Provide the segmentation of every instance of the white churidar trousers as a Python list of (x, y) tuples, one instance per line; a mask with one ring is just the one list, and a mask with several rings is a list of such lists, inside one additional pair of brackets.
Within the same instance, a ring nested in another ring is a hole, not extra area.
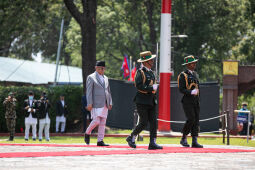
[(98, 133), (97, 140), (98, 142), (103, 141), (105, 133), (105, 129), (106, 121), (108, 113), (108, 109), (107, 106), (102, 107), (104, 108), (93, 108), (91, 112), (92, 119), (93, 119), (86, 131), (85, 133), (90, 135), (93, 129), (98, 126)]

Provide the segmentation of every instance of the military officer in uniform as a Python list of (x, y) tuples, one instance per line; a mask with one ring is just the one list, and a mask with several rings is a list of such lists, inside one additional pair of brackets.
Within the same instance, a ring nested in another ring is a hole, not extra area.
[(17, 100), (14, 97), (14, 95), (11, 91), (8, 96), (9, 97), (5, 99), (3, 103), (6, 108), (5, 119), (6, 117), (6, 122), (8, 130), (10, 133), (9, 141), (13, 141), (14, 137), (15, 130), (16, 118), (16, 104)]
[(28, 141), (29, 137), (30, 126), (32, 126), (32, 138), (34, 142), (36, 139), (36, 135), (37, 117), (37, 112), (36, 114), (37, 108), (37, 102), (34, 98), (34, 94), (31, 90), (28, 95), (28, 100), (27, 98), (24, 102), (25, 118), (25, 141)]
[(181, 139), (180, 144), (185, 147), (189, 147), (190, 146), (187, 141), (187, 136), (190, 132), (191, 133), (192, 139), (192, 147), (197, 148), (202, 148), (203, 146), (198, 143), (197, 140), (199, 129), (199, 115), (200, 111), (199, 94), (200, 93), (199, 86), (199, 81), (197, 73), (194, 71), (196, 67), (196, 64), (198, 60), (194, 58), (195, 57), (191, 55), (184, 58), (184, 64), (182, 65), (185, 65), (187, 69), (179, 74), (178, 79), (178, 84), (179, 90), (182, 94), (183, 92), (182, 104), (187, 120), (184, 125), (183, 129), (182, 130), (183, 135)]
[(139, 117), (139, 122), (138, 124), (133, 131), (130, 136), (127, 137), (126, 142), (127, 140), (129, 146), (133, 148), (136, 148), (135, 139), (138, 134), (147, 127), (147, 124), (149, 121), (150, 125), (150, 141), (148, 149), (163, 149), (163, 147), (156, 144), (157, 131), (157, 127), (156, 104), (157, 104), (156, 97), (155, 93), (156, 94), (158, 86), (158, 84), (156, 84), (155, 77), (153, 72), (151, 69), (154, 63), (153, 59), (157, 56), (152, 54), (149, 50), (144, 52), (140, 53), (140, 58), (137, 62), (141, 62), (143, 66), (138, 70), (137, 71), (135, 77), (135, 85), (137, 89), (137, 92), (134, 100), (136, 104)]

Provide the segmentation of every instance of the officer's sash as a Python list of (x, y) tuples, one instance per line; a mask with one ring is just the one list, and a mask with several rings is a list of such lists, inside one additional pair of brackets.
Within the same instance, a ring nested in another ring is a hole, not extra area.
[(197, 90), (198, 88), (198, 84), (194, 83), (191, 83), (189, 86), (188, 81), (188, 76), (185, 72), (181, 72), (178, 76), (178, 80), (177, 78), (178, 84), (178, 89), (179, 87), (179, 81), (181, 74), (183, 74), (185, 79), (186, 85), (186, 87), (189, 91), (194, 85)]

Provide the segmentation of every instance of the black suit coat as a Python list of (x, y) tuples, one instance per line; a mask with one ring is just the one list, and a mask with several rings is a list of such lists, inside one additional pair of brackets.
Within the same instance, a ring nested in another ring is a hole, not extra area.
[(47, 112), (49, 116), (49, 109), (51, 106), (51, 104), (49, 102), (47, 103), (42, 100), (41, 100), (39, 101), (38, 102), (38, 118), (41, 119), (42, 119), (46, 118), (46, 114)]
[[(38, 111), (37, 102), (36, 100), (33, 100), (32, 104), (30, 107), (29, 99), (26, 99), (24, 102), (24, 108), (25, 117), (28, 117), (30, 113), (31, 113), (33, 118), (37, 118), (37, 113), (36, 112)], [(37, 111), (35, 112), (27, 112), (29, 111), (25, 109), (28, 105), (29, 107), (34, 109)]]
[(63, 106), (60, 100), (56, 103), (56, 115), (58, 116), (62, 116), (62, 115), (66, 116), (68, 114), (67, 107), (66, 101), (64, 107)]

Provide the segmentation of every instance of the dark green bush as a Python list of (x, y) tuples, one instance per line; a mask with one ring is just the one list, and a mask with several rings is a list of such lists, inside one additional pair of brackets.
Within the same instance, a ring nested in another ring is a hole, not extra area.
[(27, 97), (29, 91), (33, 91), (35, 95), (35, 99), (39, 99), (42, 92), (46, 92), (48, 96), (49, 100), (52, 105), (49, 112), (51, 120), (51, 129), (50, 127), (51, 132), (55, 132), (56, 108), (56, 103), (62, 93), (65, 95), (65, 100), (68, 106), (68, 111), (69, 113), (67, 117), (66, 132), (76, 132), (80, 131), (82, 124), (81, 103), (82, 91), (82, 87), (78, 86), (68, 86), (46, 87), (43, 86), (39, 87), (23, 87), (11, 86), (7, 87), (3, 86), (0, 86), (0, 103), (1, 101), (0, 110), (0, 132), (8, 132), (6, 125), (5, 116), (5, 109), (2, 103), (7, 96), (9, 92), (14, 92), (17, 100), (17, 105), (16, 109), (17, 113), (16, 126), (16, 132), (20, 132), (22, 127), (25, 131), (24, 118), (24, 111), (23, 109), (24, 105), (24, 101)]

